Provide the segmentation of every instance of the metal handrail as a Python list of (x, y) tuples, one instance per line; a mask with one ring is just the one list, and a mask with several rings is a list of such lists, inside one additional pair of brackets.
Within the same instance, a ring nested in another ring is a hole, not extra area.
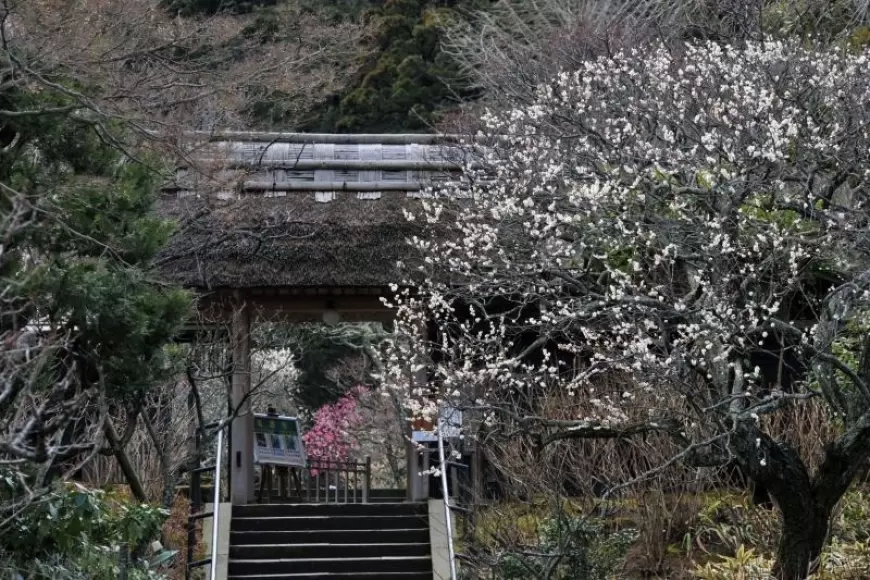
[[(187, 562), (185, 568), (185, 579), (190, 580), (192, 570), (203, 566), (210, 565), (210, 580), (216, 580), (217, 552), (217, 545), (219, 526), (220, 484), (221, 472), (221, 458), (223, 451), (223, 431), (228, 425), (220, 426), (216, 432), (218, 437), (217, 451), (214, 465), (190, 468), (191, 479), (190, 484), (191, 512), (188, 517), (187, 530), (188, 534), (187, 543)], [(212, 517), (212, 543), (210, 556), (199, 560), (193, 561), (194, 552), (197, 541), (197, 522)], [(211, 511), (204, 511), (204, 506), (202, 501), (201, 474), (210, 471), (214, 472), (213, 506)], [(197, 458), (200, 450), (202, 431), (220, 424), (208, 424), (195, 435)]]
[(223, 428), (218, 433), (215, 467), (212, 514), (212, 527), (210, 576), (210, 580), (217, 580), (217, 553), (218, 549), (220, 502), (221, 464), (223, 441)]
[(443, 433), (443, 418), (440, 412), (437, 426), (438, 434), (438, 444), (440, 467), (440, 473), (445, 510), (445, 518), (447, 535), (448, 553), (450, 564), (450, 576), (451, 580), (457, 580), (457, 574), (456, 561), (453, 537), (453, 531), (450, 500), (448, 491), (447, 468), (447, 463), (445, 457)]

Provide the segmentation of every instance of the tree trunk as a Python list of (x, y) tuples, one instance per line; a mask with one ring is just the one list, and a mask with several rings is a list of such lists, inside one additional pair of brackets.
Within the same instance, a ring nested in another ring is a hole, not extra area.
[(796, 450), (784, 442), (776, 442), (760, 430), (754, 420), (743, 420), (736, 425), (730, 442), (741, 469), (752, 478), (755, 484), (766, 487), (781, 513), (783, 525), (773, 575), (779, 580), (803, 580), (807, 578), (827, 538), (830, 516), (841, 493), (835, 498), (827, 497), (821, 498), (804, 464)]
[[(782, 510), (783, 527), (777, 552), (773, 576), (779, 580), (805, 580), (817, 566), (819, 556), (827, 540), (832, 510), (818, 505), (810, 495), (789, 503), (789, 508)], [(804, 509), (796, 509), (801, 505), (805, 505)]]
[(104, 427), (104, 431), (111, 449), (116, 458), (127, 481), (131, 492), (135, 499), (141, 503), (146, 503), (148, 499), (138, 475), (126, 452), (110, 418), (107, 418)]
[(809, 567), (814, 564), (826, 542), (831, 518), (834, 508), (849, 488), (861, 468), (870, 457), (870, 413), (864, 413), (839, 438), (826, 448), (825, 456), (812, 482), (810, 498), (806, 498), (801, 490), (800, 501), (786, 500), (788, 508), (780, 505), (783, 515), (783, 532), (777, 556), (775, 571), (779, 580), (805, 579), (808, 575)]
[(731, 447), (742, 468), (758, 484), (765, 485), (781, 511), (783, 528), (773, 575), (779, 580), (804, 580), (809, 576), (827, 540), (832, 513), (836, 505), (849, 488), (860, 468), (870, 457), (870, 412), (863, 414), (844, 434), (826, 448), (825, 456), (812, 480), (797, 451), (784, 442), (776, 442), (760, 430), (754, 420), (740, 420), (732, 433)]

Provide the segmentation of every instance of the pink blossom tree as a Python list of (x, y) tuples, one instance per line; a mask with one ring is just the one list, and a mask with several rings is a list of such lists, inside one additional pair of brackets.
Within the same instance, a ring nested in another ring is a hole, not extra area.
[(308, 457), (316, 460), (339, 461), (346, 461), (351, 459), (358, 446), (353, 430), (362, 422), (362, 417), (359, 411), (359, 397), (368, 392), (367, 387), (357, 386), (334, 403), (325, 405), (316, 411), (312, 428), (303, 437)]

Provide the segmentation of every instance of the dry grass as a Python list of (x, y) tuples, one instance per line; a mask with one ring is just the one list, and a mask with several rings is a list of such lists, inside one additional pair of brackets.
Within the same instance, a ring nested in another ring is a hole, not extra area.
[[(164, 547), (168, 549), (178, 550), (178, 555), (175, 560), (175, 564), (169, 575), (170, 580), (183, 580), (187, 559), (187, 519), (190, 512), (190, 502), (183, 494), (177, 494), (170, 511), (170, 515), (163, 527), (162, 531)], [(199, 529), (198, 536), (202, 535)]]

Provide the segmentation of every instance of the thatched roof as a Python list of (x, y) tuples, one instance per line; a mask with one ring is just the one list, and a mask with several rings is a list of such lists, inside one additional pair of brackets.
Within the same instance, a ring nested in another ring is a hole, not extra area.
[[(178, 219), (179, 229), (158, 260), (161, 270), (172, 280), (189, 287), (206, 288), (294, 287), (382, 287), (402, 280), (396, 262), (416, 262), (405, 239), (418, 233), (419, 226), (407, 220), (403, 210), (417, 207), (421, 191), (436, 182), (457, 179), (457, 150), (452, 148), (448, 159), (443, 146), (430, 143), (432, 136), (418, 136), (423, 143), (401, 142), (401, 136), (382, 136), (387, 144), (377, 143), (377, 136), (363, 136), (359, 143), (345, 143), (354, 136), (332, 136), (337, 143), (306, 143), (307, 136), (251, 134), (250, 140), (241, 140), (236, 133), (231, 139), (214, 141), (198, 155), (218, 171), (180, 169), (175, 183), (168, 185), (160, 202), (159, 213)], [(330, 136), (316, 135), (320, 141), (330, 140)]]
[(197, 200), (193, 197), (164, 201), (160, 210), (166, 214), (188, 222), (173, 239), (161, 259), (161, 268), (174, 280), (187, 286), (211, 288), (220, 287), (285, 286), (383, 286), (400, 281), (396, 261), (411, 259), (405, 239), (415, 233), (413, 225), (404, 218), (401, 208), (417, 202), (401, 193), (386, 195), (375, 201), (359, 200), (354, 193), (342, 192), (330, 203), (316, 203), (312, 194), (280, 197), (252, 197), (220, 202)]

